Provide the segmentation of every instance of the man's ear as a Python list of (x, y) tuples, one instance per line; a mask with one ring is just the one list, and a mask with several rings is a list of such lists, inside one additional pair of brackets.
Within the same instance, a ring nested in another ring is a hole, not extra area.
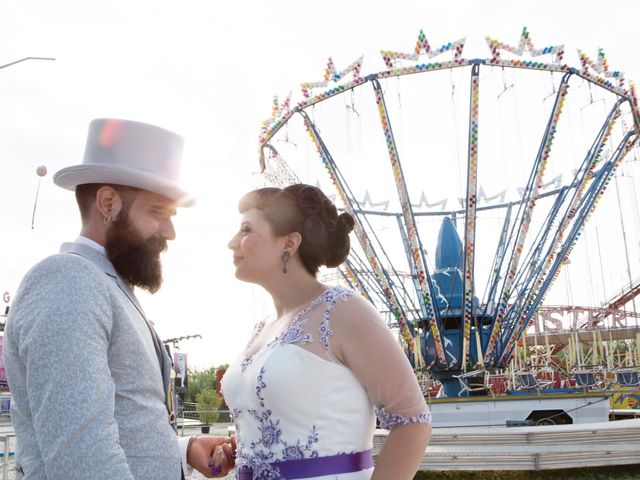
[(115, 189), (109, 186), (102, 186), (96, 193), (96, 207), (103, 218), (115, 219), (121, 210), (123, 205), (121, 196)]
[(302, 235), (298, 232), (293, 232), (285, 236), (285, 249), (290, 252), (290, 255), (293, 255), (297, 250), (302, 242)]

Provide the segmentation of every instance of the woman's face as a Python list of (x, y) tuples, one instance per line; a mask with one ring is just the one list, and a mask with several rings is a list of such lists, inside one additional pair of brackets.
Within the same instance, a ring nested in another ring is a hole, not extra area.
[(282, 262), (281, 258), (284, 241), (274, 236), (270, 226), (260, 210), (251, 209), (241, 214), (240, 230), (232, 237), (228, 245), (233, 253), (233, 261), (236, 268), (236, 277), (241, 280), (254, 283), (262, 284), (272, 276), (277, 275), (282, 269)]

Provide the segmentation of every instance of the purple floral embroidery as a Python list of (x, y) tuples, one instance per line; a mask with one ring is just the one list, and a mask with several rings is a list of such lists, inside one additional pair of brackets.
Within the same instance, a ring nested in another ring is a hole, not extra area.
[(304, 458), (304, 453), (302, 449), (299, 445), (290, 445), (292, 446), (285, 447), (282, 452), (283, 454), (283, 458), (289, 460), (298, 460)]
[(269, 345), (283, 345), (296, 343), (305, 344), (313, 341), (313, 337), (308, 333), (303, 333), (303, 328), (308, 320), (307, 316), (311, 311), (325, 300), (326, 293), (332, 289), (329, 289), (324, 292), (316, 299), (301, 311), (297, 313), (286, 330), (273, 340)]
[(278, 427), (280, 420), (278, 420), (274, 423), (270, 418), (266, 418), (262, 423), (259, 429), (261, 433), (261, 437), (262, 443), (265, 447), (270, 447), (279, 443), (282, 432), (280, 428)]
[(408, 418), (398, 414), (387, 413), (382, 406), (378, 408), (376, 408), (376, 415), (379, 419), (381, 428), (392, 430), (394, 427), (411, 423), (420, 423), (431, 424), (431, 412), (423, 412), (418, 415), (409, 417)]
[(244, 372), (249, 364), (252, 362), (253, 356), (248, 356), (248, 351), (250, 347), (253, 343), (258, 335), (264, 327), (265, 323), (264, 319), (257, 324), (255, 326), (249, 341), (243, 353), (243, 359), (240, 364), (242, 373)]
[(264, 407), (264, 399), (261, 395), (263, 387), (264, 388), (266, 388), (266, 384), (264, 383), (263, 378), (265, 372), (264, 368), (261, 368), (260, 372), (257, 378), (256, 387), (255, 386), (256, 395), (259, 401), (261, 407)]
[[(302, 345), (313, 341), (312, 335), (304, 332), (304, 327), (308, 320), (307, 315), (320, 304), (325, 303), (327, 308), (323, 311), (322, 320), (319, 327), (320, 335), (320, 340), (325, 350), (329, 350), (329, 338), (334, 334), (329, 326), (330, 316), (330, 312), (336, 305), (338, 299), (345, 300), (354, 293), (346, 288), (337, 286), (327, 289), (317, 298), (295, 316), (286, 330), (279, 335), (273, 340), (267, 344), (267, 346), (291, 344), (298, 343)], [(255, 355), (248, 356), (248, 350), (264, 327), (265, 321), (263, 320), (256, 325), (244, 352), (242, 361), (240, 365), (242, 373), (246, 370), (247, 366), (251, 364)]]
[[(282, 431), (280, 427), (280, 419), (273, 418), (272, 411), (265, 407), (265, 398), (263, 394), (267, 387), (264, 377), (266, 370), (262, 367), (256, 381), (256, 386), (255, 390), (261, 409), (251, 409), (247, 411), (256, 422), (261, 436), (251, 443), (249, 449), (238, 447), (238, 457), (236, 462), (238, 466), (237, 472), (245, 465), (253, 468), (253, 479), (281, 479), (280, 471), (269, 464), (277, 461), (318, 457), (319, 453), (313, 448), (320, 438), (315, 425), (313, 425), (304, 445), (299, 439), (293, 444), (282, 439)], [(238, 415), (242, 412), (234, 410), (234, 415)], [(242, 445), (242, 439), (238, 437), (239, 445)]]
[(245, 371), (247, 367), (251, 362), (252, 358), (247, 356), (245, 356), (240, 364), (241, 370), (243, 372)]
[(262, 463), (252, 458), (247, 458), (236, 470), (235, 479), (239, 479), (239, 474), (245, 466), (249, 467), (252, 471), (252, 480), (284, 480), (278, 468), (272, 466), (267, 463)]
[(329, 328), (330, 312), (336, 305), (338, 299), (347, 300), (347, 298), (353, 294), (353, 292), (347, 289), (340, 287), (334, 287), (324, 292), (323, 296), (327, 307), (323, 313), (323, 318), (320, 324), (319, 331), (320, 329), (320, 341), (327, 352), (329, 348), (329, 337), (333, 336), (333, 331)]
[(270, 466), (271, 465), (263, 465), (258, 466), (257, 475), (254, 469), (254, 480), (284, 480), (284, 477), (282, 477), (278, 469)]
[(296, 317), (285, 331), (270, 343), (269, 345), (277, 344), (282, 345), (296, 343), (300, 343), (303, 345), (314, 340), (311, 335), (307, 333), (303, 334), (303, 328), (307, 321), (307, 318), (304, 318), (296, 316)]
[[(312, 432), (311, 433), (307, 438), (307, 444), (305, 450), (311, 450), (312, 445), (319, 442), (319, 437), (316, 428), (315, 424), (312, 428)], [(319, 454), (315, 451), (312, 451), (310, 457), (315, 457)]]
[[(238, 434), (238, 451), (236, 475), (245, 465), (253, 470), (253, 480), (284, 480), (277, 468), (272, 466), (273, 462), (317, 457), (320, 453), (314, 448), (319, 441), (319, 436), (316, 426), (312, 425), (306, 440), (298, 439), (294, 442), (284, 440), (279, 418), (274, 418), (271, 410), (267, 408), (264, 394), (267, 388), (265, 377), (265, 369), (261, 368), (256, 380), (255, 392), (261, 409), (246, 410), (255, 421), (260, 435), (246, 448)], [(311, 333), (305, 333), (304, 328), (308, 320), (308, 314), (319, 305), (325, 304), (319, 329), (321, 343), (325, 350), (329, 350), (329, 339), (333, 334), (330, 325), (330, 314), (339, 299), (345, 300), (354, 293), (342, 287), (334, 287), (327, 290), (294, 317), (288, 328), (272, 341), (268, 343), (267, 347), (298, 343), (303, 345), (313, 341)], [(246, 349), (241, 365), (243, 373), (253, 360), (247, 353), (252, 343), (264, 327), (264, 321), (258, 324)], [(239, 416), (242, 412), (234, 409), (234, 416)], [(417, 421), (412, 418), (403, 422)], [(402, 422), (396, 418), (398, 424)]]

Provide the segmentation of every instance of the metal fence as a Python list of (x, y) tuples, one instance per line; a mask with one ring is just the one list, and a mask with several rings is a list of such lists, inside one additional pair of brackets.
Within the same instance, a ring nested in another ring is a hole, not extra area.
[(200, 420), (200, 414), (218, 412), (219, 416), (215, 424), (231, 424), (233, 421), (232, 415), (230, 411), (225, 409), (207, 410), (197, 410), (197, 403), (187, 402), (178, 402), (176, 415), (178, 428), (181, 434), (184, 434), (184, 430), (187, 428), (198, 428), (206, 425)]

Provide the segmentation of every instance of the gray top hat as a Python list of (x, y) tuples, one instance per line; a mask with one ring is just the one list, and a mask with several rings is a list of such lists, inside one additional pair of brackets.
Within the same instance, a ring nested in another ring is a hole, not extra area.
[(194, 199), (178, 186), (178, 181), (184, 140), (177, 134), (157, 126), (133, 121), (114, 119), (95, 119), (90, 124), (83, 164), (64, 168), (53, 175), (54, 184), (73, 191), (77, 185), (93, 183), (102, 183), (134, 187), (153, 192), (173, 200), (183, 207), (194, 205)]

